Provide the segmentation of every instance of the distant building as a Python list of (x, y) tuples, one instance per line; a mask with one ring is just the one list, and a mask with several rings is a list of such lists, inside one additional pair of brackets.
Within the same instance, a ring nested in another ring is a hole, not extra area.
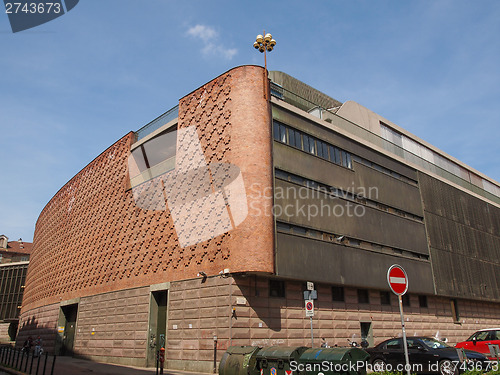
[(458, 342), (480, 328), (500, 325), (500, 184), (355, 102), (340, 102), (282, 72), (267, 72), (259, 66), (239, 66), (221, 75), (178, 100), (180, 104), (136, 132), (125, 134), (65, 184), (45, 206), (36, 224), (33, 254), (27, 276), (18, 345), (28, 336), (42, 335), (47, 350), (110, 362), (153, 367), (156, 350), (165, 346), (167, 367), (212, 372), (214, 342), (217, 346), (217, 361), (229, 345), (310, 345), (310, 326), (303, 307), (307, 280), (313, 282), (318, 295), (313, 323), (317, 347), (323, 337), (331, 345), (347, 346), (347, 339), (366, 339), (371, 345), (402, 332), (398, 304), (387, 283), (387, 269), (394, 263), (406, 268), (410, 286), (404, 298), (407, 334), (430, 335)]
[(21, 307), (24, 288), (25, 279), (32, 247), (32, 243), (23, 242), (22, 239), (15, 241), (9, 241), (5, 235), (0, 235), (0, 342), (11, 341), (15, 340), (18, 327), (19, 315)]

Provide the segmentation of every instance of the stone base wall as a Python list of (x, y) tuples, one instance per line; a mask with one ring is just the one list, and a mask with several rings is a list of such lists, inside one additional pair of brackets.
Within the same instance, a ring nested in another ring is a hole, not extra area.
[[(217, 340), (217, 366), (226, 349), (232, 345), (270, 346), (311, 346), (310, 320), (305, 316), (303, 294), (304, 283), (300, 281), (285, 281), (285, 297), (270, 297), (269, 278), (263, 276), (221, 276), (173, 282), (168, 285), (166, 346), (166, 368), (212, 373), (214, 358), (214, 335)], [(74, 348), (76, 355), (98, 361), (137, 366), (146, 366), (151, 288), (143, 287), (80, 298)], [(325, 338), (329, 345), (348, 346), (348, 340), (360, 341), (361, 333), (360, 323), (371, 323), (374, 344), (402, 333), (397, 297), (391, 294), (391, 305), (382, 305), (379, 290), (368, 290), (369, 303), (358, 303), (357, 288), (345, 287), (344, 302), (332, 302), (332, 290), (330, 285), (315, 285), (318, 292), (313, 320), (314, 346), (321, 346), (321, 338)], [(456, 322), (453, 316), (451, 299), (445, 297), (427, 296), (427, 307), (420, 307), (419, 296), (410, 293), (410, 306), (404, 306), (407, 336), (421, 335), (436, 336), (452, 345), (465, 339), (476, 330), (493, 326), (500, 326), (500, 304), (462, 300), (458, 300), (459, 318)], [(54, 345), (60, 306), (56, 304), (43, 307), (25, 313), (22, 317), (18, 341), (19, 346), (29, 334), (35, 338), (39, 333), (44, 340), (44, 346), (50, 351)]]
[(12, 341), (11, 340), (9, 333), (9, 328), (11, 324), (12, 323), (7, 322), (3, 322), (1, 323), (0, 324), (0, 343), (4, 343)]
[(102, 294), (81, 299), (78, 308), (77, 331), (75, 337), (74, 350), (76, 354), (96, 361), (138, 366), (145, 366), (149, 312), (149, 287), (143, 287)]
[(16, 339), (16, 347), (21, 348), (26, 339), (30, 337), (34, 340), (39, 336), (43, 341), (43, 347), (46, 352), (53, 353), (55, 348), (57, 336), (57, 324), (59, 313), (59, 304), (52, 304), (50, 305), (44, 306), (22, 313), (20, 318), (19, 329)]

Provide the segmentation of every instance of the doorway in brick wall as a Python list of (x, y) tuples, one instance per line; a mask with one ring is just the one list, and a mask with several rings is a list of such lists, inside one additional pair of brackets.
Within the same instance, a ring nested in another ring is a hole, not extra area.
[(162, 348), (166, 348), (166, 338), (167, 316), (167, 306), (168, 290), (151, 291), (150, 304), (149, 331), (148, 346), (147, 366), (155, 366), (156, 362), (156, 353)]
[(60, 307), (59, 319), (58, 322), (59, 332), (61, 340), (59, 350), (59, 354), (65, 356), (72, 356), (74, 353), (74, 344), (76, 331), (78, 308), (78, 303), (74, 303), (76, 304), (71, 304)]

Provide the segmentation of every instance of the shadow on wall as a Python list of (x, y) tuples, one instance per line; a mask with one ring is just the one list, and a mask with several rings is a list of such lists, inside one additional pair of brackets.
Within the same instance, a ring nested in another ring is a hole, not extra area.
[(58, 341), (60, 341), (58, 332), (54, 327), (50, 327), (46, 325), (42, 325), (38, 324), (37, 319), (33, 316), (27, 319), (29, 320), (23, 322), (19, 328), (16, 340), (15, 347), (18, 348), (22, 348), (25, 342), (31, 338), (33, 342), (37, 339), (39, 335), (42, 340), (42, 346), (44, 350), (50, 354), (55, 354), (59, 355), (61, 353), (55, 353), (57, 346)]

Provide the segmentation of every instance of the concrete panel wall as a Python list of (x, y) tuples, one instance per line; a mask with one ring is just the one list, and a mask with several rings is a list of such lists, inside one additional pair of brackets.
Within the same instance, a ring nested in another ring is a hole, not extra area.
[(437, 293), (442, 295), (456, 297), (500, 301), (500, 286), (498, 278), (500, 271), (500, 265), (498, 261), (500, 257), (500, 209), (494, 206), (422, 173), (418, 173), (424, 207), (424, 214), (429, 240), (431, 257), (435, 279)]
[(320, 241), (289, 234), (278, 233), (277, 272), (279, 276), (337, 284), (388, 290), (386, 275), (389, 268), (392, 264), (400, 264), (407, 271), (411, 284), (412, 292), (430, 294), (434, 293), (433, 279), (430, 262), (403, 257), (389, 254), (379, 253), (358, 248)]

